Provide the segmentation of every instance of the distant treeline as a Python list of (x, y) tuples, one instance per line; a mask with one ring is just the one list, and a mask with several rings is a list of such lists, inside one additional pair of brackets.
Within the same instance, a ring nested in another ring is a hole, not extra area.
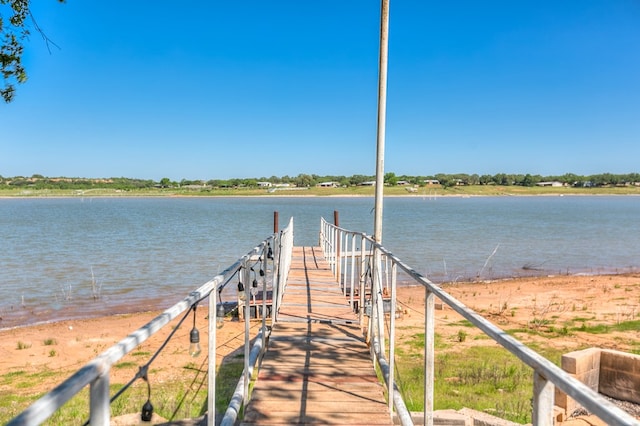
[[(294, 176), (222, 179), (173, 181), (166, 177), (159, 181), (128, 178), (87, 178), (47, 177), (37, 174), (30, 177), (0, 177), (0, 188), (63, 189), (73, 189), (84, 190), (94, 188), (108, 188), (124, 190), (155, 188), (205, 187), (220, 188), (238, 188), (243, 187), (254, 188), (268, 183), (272, 185), (284, 185), (300, 187), (310, 187), (331, 182), (337, 186), (359, 186), (376, 180), (374, 175), (328, 176), (301, 174)], [(449, 187), (461, 185), (492, 185), (532, 187), (537, 185), (554, 183), (565, 186), (590, 187), (640, 185), (640, 173), (621, 174), (606, 173), (584, 176), (569, 173), (558, 176), (548, 176), (525, 174), (511, 174), (501, 173), (493, 175), (463, 174), (441, 174), (422, 176), (397, 175), (391, 172), (385, 174), (384, 180), (386, 185), (395, 185), (402, 184), (423, 186), (428, 184)]]

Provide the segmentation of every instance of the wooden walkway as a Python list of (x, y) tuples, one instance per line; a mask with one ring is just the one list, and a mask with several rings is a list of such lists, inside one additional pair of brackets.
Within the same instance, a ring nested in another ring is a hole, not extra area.
[(355, 314), (342, 294), (328, 264), (323, 258), (320, 247), (294, 247), (291, 267), (278, 321), (274, 326), (252, 395), (244, 416), (243, 425), (302, 425), (307, 424), (392, 425), (383, 391), (375, 372)]

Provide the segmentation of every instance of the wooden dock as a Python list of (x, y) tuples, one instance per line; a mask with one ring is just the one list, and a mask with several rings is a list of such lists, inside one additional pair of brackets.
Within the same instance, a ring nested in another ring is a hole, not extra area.
[(382, 387), (375, 372), (355, 314), (342, 293), (319, 247), (294, 247), (292, 262), (286, 289), (279, 315), (269, 340), (268, 350), (262, 362), (257, 380), (244, 416), (242, 425), (303, 425), (307, 424), (386, 425), (392, 424)]

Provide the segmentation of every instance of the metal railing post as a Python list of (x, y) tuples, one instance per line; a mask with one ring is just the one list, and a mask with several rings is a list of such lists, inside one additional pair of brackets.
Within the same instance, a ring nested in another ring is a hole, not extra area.
[(337, 228), (336, 233), (336, 238), (337, 242), (336, 247), (336, 271), (335, 273), (336, 277), (336, 281), (338, 281), (338, 285), (342, 286), (342, 279), (339, 277), (342, 273), (342, 238), (343, 232)]
[(341, 276), (341, 282), (344, 290), (344, 294), (346, 298), (347, 285), (348, 281), (347, 279), (348, 275), (347, 276), (348, 266), (348, 259), (347, 253), (348, 255), (349, 246), (348, 233), (343, 231), (342, 259)]
[(333, 229), (327, 225), (327, 233), (325, 239), (326, 237), (327, 243), (326, 258), (329, 263), (332, 272), (333, 274), (332, 257), (332, 249), (333, 251), (332, 241)]
[(334, 274), (334, 278), (336, 276), (337, 266), (337, 253), (338, 235), (338, 231), (334, 228), (332, 235), (332, 269)]
[(340, 248), (340, 273), (338, 278), (338, 282), (343, 292), (343, 296), (347, 297), (347, 266), (348, 240), (348, 235), (346, 231), (341, 231)]
[[(374, 328), (375, 326), (377, 313), (376, 306), (377, 271), (376, 263), (375, 259), (377, 249), (374, 246), (374, 256), (369, 265), (371, 272), (371, 285), (370, 306), (370, 310), (368, 319), (368, 323), (366, 339), (366, 343), (371, 343), (375, 337), (375, 332)], [(373, 352), (373, 345), (371, 345), (372, 350)]]
[(244, 393), (245, 405), (249, 400), (249, 383), (251, 378), (249, 374), (250, 344), (250, 322), (251, 310), (250, 305), (251, 295), (250, 291), (251, 287), (251, 282), (250, 271), (248, 267), (247, 260), (243, 261), (243, 276), (245, 296), (245, 306), (244, 304), (245, 313), (244, 317), (245, 323), (244, 355)]
[(538, 372), (534, 371), (533, 390), (533, 401), (532, 424), (535, 426), (554, 426), (553, 411), (555, 387), (552, 382), (549, 381), (542, 376)]
[(374, 253), (372, 281), (371, 300), (371, 308), (370, 325), (368, 332), (369, 342), (377, 338), (381, 348), (385, 348), (384, 327), (384, 311), (381, 286), (382, 282), (381, 269), (381, 251), (378, 246), (374, 246)]
[(383, 290), (383, 295), (386, 295), (389, 290), (390, 283), (389, 278), (389, 258), (385, 254), (384, 259), (384, 270), (385, 284)]
[(330, 255), (331, 247), (331, 229), (330, 225), (326, 222), (325, 223), (324, 241), (325, 247), (325, 251), (327, 259), (329, 259)]
[(354, 232), (351, 239), (351, 247), (350, 280), (350, 303), (352, 310), (354, 305), (354, 286), (355, 274), (356, 264), (355, 260), (356, 242), (356, 236)]
[(367, 270), (365, 252), (366, 254), (366, 240), (364, 234), (361, 237), (360, 249), (361, 253), (360, 261), (359, 288), (359, 298), (358, 315), (359, 321), (361, 328), (363, 325), (364, 308), (365, 298), (365, 286)]
[(383, 297), (382, 276), (383, 269), (382, 268), (382, 251), (377, 247), (375, 248), (376, 254), (376, 265), (375, 267), (377, 271), (376, 276), (376, 307), (377, 323), (376, 327), (378, 332), (381, 348), (385, 348), (385, 337), (384, 318), (385, 318)]
[(397, 267), (395, 262), (392, 262), (391, 279), (391, 296), (389, 342), (389, 370), (388, 387), (389, 411), (391, 416), (393, 417), (394, 388), (395, 382), (394, 374), (395, 364), (395, 324), (396, 314), (395, 316), (396, 308), (396, 285)]
[(328, 240), (329, 234), (328, 236), (329, 229), (328, 224), (323, 218), (322, 223), (322, 233), (321, 237), (323, 244), (323, 254), (327, 257), (328, 257), (328, 253), (329, 247)]
[(273, 299), (272, 304), (272, 323), (276, 323), (280, 304), (282, 288), (281, 283), (282, 276), (281, 269), (281, 258), (282, 232), (278, 233), (273, 240), (273, 284), (274, 293), (272, 296)]
[[(278, 309), (279, 287), (278, 274), (277, 272), (278, 268), (278, 263), (274, 260), (278, 258), (274, 256), (273, 262), (272, 275), (272, 305), (271, 318), (272, 324), (276, 324), (276, 318)], [(271, 239), (271, 243), (274, 247), (277, 242), (277, 238)], [(268, 269), (265, 266), (265, 274)]]
[(425, 287), (425, 337), (424, 370), (425, 374), (424, 391), (424, 426), (433, 426), (434, 389), (434, 376), (435, 354), (435, 295)]
[[(262, 346), (266, 348), (266, 319), (267, 315), (266, 311), (267, 307), (266, 303), (267, 297), (267, 281), (266, 277), (267, 261), (265, 253), (265, 247), (263, 246), (262, 256), (260, 257), (261, 261), (260, 269), (261, 273), (263, 287), (262, 308)], [(272, 309), (274, 308), (273, 297), (273, 289), (272, 292), (272, 301), (271, 305)]]
[(348, 258), (346, 254), (348, 253), (348, 235), (345, 231), (341, 231), (340, 246), (339, 244), (340, 254), (340, 262), (341, 266), (339, 269), (338, 282), (341, 286), (343, 290), (343, 295), (346, 296), (347, 284), (346, 274), (347, 270), (347, 260)]
[[(277, 260), (279, 273), (278, 276), (278, 286), (279, 290), (278, 301), (278, 310), (280, 306), (284, 295), (285, 288), (288, 263), (287, 262), (287, 252), (289, 249), (288, 244), (287, 235), (281, 232), (278, 247), (278, 255)], [(288, 245), (283, 249), (284, 245)]]
[(90, 424), (98, 426), (109, 426), (110, 422), (110, 407), (109, 384), (109, 369), (105, 369), (90, 385)]
[(216, 388), (217, 358), (216, 354), (217, 338), (217, 302), (215, 293), (209, 297), (208, 309), (209, 307), (208, 324), (208, 383), (207, 406), (208, 407), (207, 426), (214, 426), (215, 422), (215, 410)]

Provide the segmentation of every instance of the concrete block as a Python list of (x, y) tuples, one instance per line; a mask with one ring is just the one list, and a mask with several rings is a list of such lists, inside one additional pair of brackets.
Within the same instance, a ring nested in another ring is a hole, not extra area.
[[(576, 351), (563, 355), (561, 361), (561, 366), (563, 370), (595, 391), (599, 391), (600, 371), (600, 359), (601, 357), (599, 348), (589, 348), (584, 350)], [(567, 415), (571, 413), (581, 406), (578, 403), (557, 388), (555, 388), (555, 405), (564, 409)]]
[[(439, 426), (473, 426), (473, 420), (469, 417), (454, 410), (437, 410), (433, 412), (433, 424)], [(411, 412), (410, 414), (414, 424), (424, 424), (424, 412)], [(394, 412), (393, 419), (393, 424), (397, 425), (401, 424), (399, 417)]]
[(635, 374), (640, 374), (640, 356), (634, 354), (612, 350), (602, 350), (600, 364), (601, 368), (608, 368), (615, 369), (619, 371), (626, 371)]
[(467, 416), (472, 419), (472, 425), (475, 426), (523, 426), (516, 423), (503, 419), (490, 415), (490, 414), (474, 410), (468, 408), (464, 408), (458, 411), (458, 412)]
[(593, 369), (580, 375), (576, 376), (580, 381), (586, 385), (591, 389), (597, 392), (599, 388), (600, 384), (600, 378), (601, 370), (597, 369)]
[(466, 426), (472, 426), (471, 420), (466, 416), (457, 412), (454, 410), (439, 410), (434, 412), (433, 421), (433, 425), (437, 425)]
[(616, 399), (629, 401), (635, 403), (640, 403), (640, 376), (627, 373), (626, 371), (606, 370), (601, 373), (601, 379), (599, 391), (604, 395), (606, 395)]
[[(640, 356), (613, 350), (601, 350), (597, 348), (590, 348), (580, 351), (575, 351), (562, 356), (562, 368), (571, 375), (582, 382), (592, 389), (602, 394), (616, 399), (629, 401), (640, 405)], [(580, 406), (575, 401), (556, 388), (555, 395), (555, 404), (564, 409), (568, 415)]]
[(571, 352), (562, 356), (561, 364), (563, 369), (567, 372), (571, 374), (579, 375), (590, 370), (599, 369), (600, 365), (600, 348), (589, 348), (584, 350)]
[(601, 365), (599, 381), (599, 392), (616, 399), (624, 400), (640, 404), (640, 356), (613, 350), (602, 350)]
[(568, 397), (568, 395), (561, 391), (557, 388), (555, 388), (554, 405), (560, 408), (565, 411), (568, 416), (573, 410), (573, 406), (575, 405), (575, 401)]

